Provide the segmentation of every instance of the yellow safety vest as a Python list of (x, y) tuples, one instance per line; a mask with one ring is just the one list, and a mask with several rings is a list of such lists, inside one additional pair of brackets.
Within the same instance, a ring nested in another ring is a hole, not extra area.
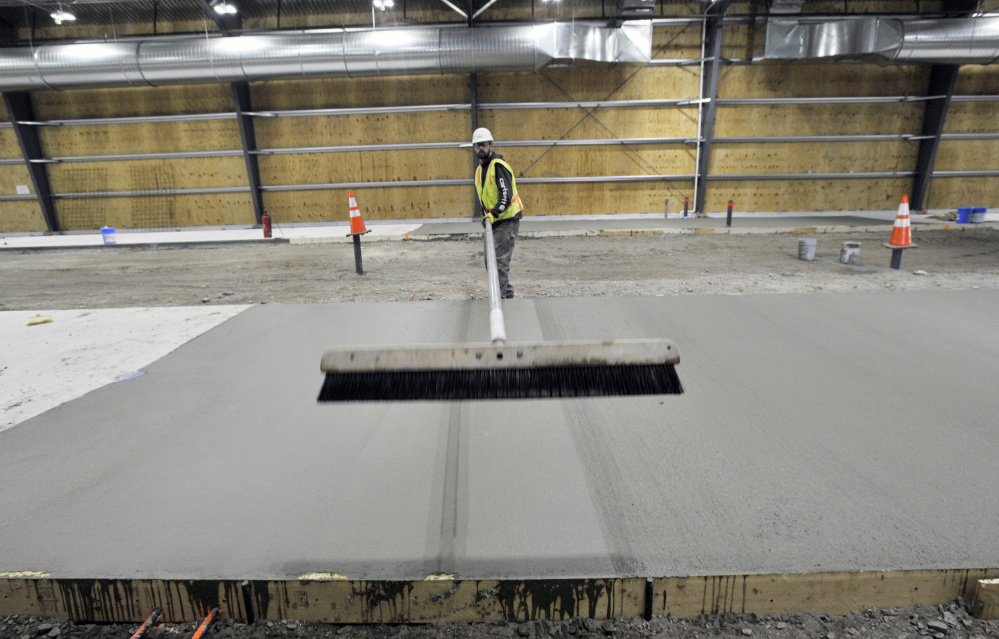
[(485, 184), (483, 186), (481, 178), (482, 164), (477, 167), (475, 175), (475, 185), (479, 200), (485, 212), (495, 207), (499, 200), (499, 188), (496, 182), (495, 165), (500, 162), (510, 173), (512, 194), (509, 207), (502, 214), (495, 216), (498, 221), (512, 218), (524, 209), (520, 199), (512, 169), (503, 159), (495, 158), (489, 163)]

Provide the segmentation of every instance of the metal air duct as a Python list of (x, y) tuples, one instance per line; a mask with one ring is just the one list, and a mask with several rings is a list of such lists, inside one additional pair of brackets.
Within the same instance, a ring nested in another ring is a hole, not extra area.
[(92, 43), (50, 44), (32, 47), (0, 49), (0, 91), (161, 85), (326, 77), (351, 77), (537, 70), (552, 63), (577, 64), (647, 63), (651, 57), (652, 25), (650, 21), (625, 21), (619, 28), (578, 22), (491, 27), (433, 27), (367, 30), (333, 30), (267, 33), (232, 37), (168, 37)]
[(764, 60), (782, 60), (826, 59), (830, 60), (853, 59), (884, 64), (930, 63), (935, 64), (991, 64), (999, 60), (999, 16), (988, 15), (961, 19), (903, 20), (893, 18), (865, 17), (834, 19), (794, 18), (772, 18), (768, 20)]

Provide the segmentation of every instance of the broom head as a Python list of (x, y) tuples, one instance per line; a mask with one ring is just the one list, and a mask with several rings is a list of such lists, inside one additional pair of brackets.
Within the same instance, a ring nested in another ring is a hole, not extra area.
[(326, 376), (318, 402), (346, 402), (410, 400), (516, 399), (681, 394), (683, 390), (675, 370), (680, 358), (676, 346), (666, 339), (582, 342), (479, 344), (456, 346), (408, 346), (333, 350), (324, 354), (320, 367)]

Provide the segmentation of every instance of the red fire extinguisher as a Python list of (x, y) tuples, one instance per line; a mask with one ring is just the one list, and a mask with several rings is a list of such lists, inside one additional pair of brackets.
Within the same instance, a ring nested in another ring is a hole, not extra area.
[(261, 216), (263, 232), (265, 238), (271, 238), (272, 234), (271, 229), (271, 218), (266, 212)]

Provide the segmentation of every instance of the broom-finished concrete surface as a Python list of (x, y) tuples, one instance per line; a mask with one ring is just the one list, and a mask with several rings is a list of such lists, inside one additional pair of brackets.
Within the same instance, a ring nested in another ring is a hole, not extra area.
[(253, 306), (143, 369), (145, 375), (111, 384), (0, 433), (0, 572), (36, 571), (56, 577), (291, 578), (324, 571), (356, 579), (418, 579), (443, 572), (463, 579), (999, 567), (999, 489), (988, 479), (999, 456), (997, 290), (943, 292), (510, 300), (505, 305), (510, 341), (669, 337), (679, 345), (684, 396), (559, 400), (317, 404), (320, 356), (328, 347), (351, 344), (458, 343), (488, 339), (488, 305), (482, 301)]

